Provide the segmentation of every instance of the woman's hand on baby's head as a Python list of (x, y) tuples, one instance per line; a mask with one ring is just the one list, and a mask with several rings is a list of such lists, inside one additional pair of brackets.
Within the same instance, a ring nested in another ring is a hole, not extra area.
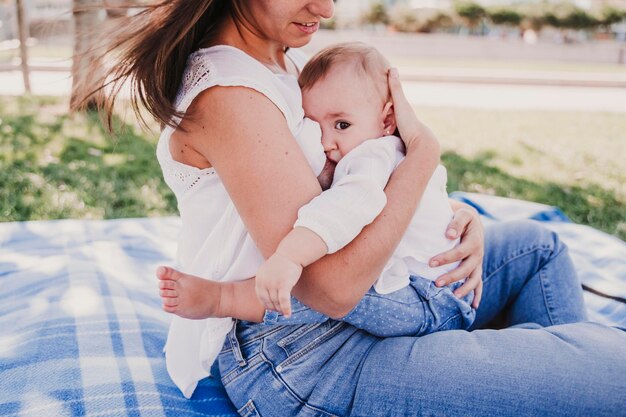
[(390, 68), (388, 71), (388, 84), (393, 103), (395, 119), (400, 136), (404, 143), (407, 151), (416, 146), (420, 142), (427, 140), (432, 141), (438, 145), (436, 138), (428, 128), (417, 117), (411, 105), (403, 92), (398, 72), (396, 68)]
[(256, 276), (256, 293), (259, 300), (264, 306), (266, 310), (276, 311), (288, 318), (291, 314), (291, 291), (300, 278), (302, 271), (302, 266), (275, 252), (259, 269)]

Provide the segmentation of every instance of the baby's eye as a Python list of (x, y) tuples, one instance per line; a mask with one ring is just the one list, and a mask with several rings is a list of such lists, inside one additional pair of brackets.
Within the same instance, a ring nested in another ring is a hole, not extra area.
[(335, 123), (335, 128), (340, 130), (344, 130), (351, 126), (352, 125), (348, 122), (343, 121), (339, 121)]

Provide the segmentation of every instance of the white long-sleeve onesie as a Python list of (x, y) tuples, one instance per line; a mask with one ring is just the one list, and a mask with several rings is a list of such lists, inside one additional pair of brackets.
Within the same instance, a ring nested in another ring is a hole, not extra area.
[[(404, 157), (402, 140), (394, 136), (386, 136), (380, 138), (368, 140), (352, 150), (341, 159), (336, 167), (331, 187), (302, 207), (298, 213), (298, 218), (293, 227), (306, 227), (319, 235), (327, 245), (329, 253), (337, 252), (355, 238), (367, 224), (371, 223), (382, 211), (386, 203), (384, 189), (392, 173)], [(395, 291), (409, 284), (409, 275), (416, 275), (433, 280), (454, 268), (457, 264), (446, 265), (436, 268), (430, 268), (427, 263), (431, 257), (454, 247), (459, 241), (445, 238), (445, 231), (453, 215), (446, 190), (447, 175), (444, 167), (439, 165), (428, 183), (416, 212), (413, 216), (406, 232), (375, 285), (376, 291), (383, 294)]]

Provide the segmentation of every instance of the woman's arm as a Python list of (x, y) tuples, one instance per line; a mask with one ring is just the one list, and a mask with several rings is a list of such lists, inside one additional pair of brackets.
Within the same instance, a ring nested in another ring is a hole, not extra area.
[[(305, 268), (297, 284), (292, 291), (293, 295), (305, 304), (322, 313), (338, 319), (350, 312), (380, 275), (384, 266), (402, 237), (413, 215), (422, 192), (426, 183), (421, 184), (418, 176), (413, 176), (411, 171), (423, 168), (421, 161), (424, 152), (415, 154), (411, 151), (394, 172), (385, 190), (388, 201), (381, 214), (350, 243), (339, 251), (331, 255), (327, 255)], [(229, 306), (218, 313), (219, 317), (234, 317), (244, 320), (258, 322), (262, 321), (265, 307), (257, 297), (255, 289), (255, 278), (242, 281), (226, 283), (221, 287), (222, 306)], [(277, 305), (271, 310), (280, 310)], [(439, 151), (437, 146), (432, 152)]]
[[(291, 134), (280, 111), (264, 96), (253, 90), (237, 87), (213, 87), (199, 96), (189, 109), (194, 118), (186, 119), (183, 124), (188, 142), (215, 167), (248, 230), (264, 256), (268, 257), (274, 252), (280, 241), (292, 228), (299, 208), (321, 192), (319, 185)], [(408, 149), (406, 158), (393, 175), (387, 187), (388, 204), (379, 217), (348, 246), (335, 254), (323, 258), (306, 269), (294, 292), (297, 297), (313, 308), (332, 317), (341, 317), (353, 307), (377, 278), (404, 233), (421, 195), (438, 161), (438, 144), (429, 137)], [(256, 299), (252, 284), (249, 301)]]

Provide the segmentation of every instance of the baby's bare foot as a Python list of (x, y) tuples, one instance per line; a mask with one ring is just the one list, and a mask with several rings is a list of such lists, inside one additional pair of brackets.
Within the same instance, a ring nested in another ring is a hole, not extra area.
[(221, 301), (222, 289), (219, 283), (198, 277), (182, 273), (169, 267), (159, 267), (156, 271), (156, 275), (159, 280), (160, 295), (164, 311), (189, 319), (202, 319), (212, 317), (224, 317), (221, 310)]

